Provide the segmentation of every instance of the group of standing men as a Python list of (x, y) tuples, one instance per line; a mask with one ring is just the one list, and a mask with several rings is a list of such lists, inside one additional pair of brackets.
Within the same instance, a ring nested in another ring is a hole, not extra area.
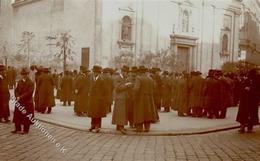
[[(218, 70), (210, 70), (207, 77), (203, 78), (200, 72), (196, 71), (189, 73), (170, 73), (166, 71), (161, 72), (160, 68), (155, 68), (149, 69), (143, 66), (130, 68), (125, 66), (118, 70), (114, 70), (111, 68), (103, 68), (100, 66), (93, 66), (92, 71), (83, 66), (80, 67), (80, 73), (74, 73), (73, 78), (67, 70), (64, 75), (60, 77), (55, 73), (51, 73), (49, 68), (32, 66), (30, 71), (35, 71), (35, 85), (29, 77), (29, 70), (23, 68), (20, 73), (21, 77), (15, 89), (15, 93), (16, 101), (23, 105), (29, 113), (34, 113), (34, 106), (36, 111), (43, 113), (51, 113), (51, 109), (55, 106), (54, 88), (60, 89), (60, 98), (65, 106), (67, 101), (70, 106), (72, 99), (74, 102), (74, 113), (79, 116), (86, 115), (91, 118), (91, 123), (89, 131), (99, 132), (101, 128), (102, 118), (112, 111), (112, 105), (114, 104), (112, 116), (112, 124), (116, 125), (116, 129), (125, 135), (126, 131), (125, 126), (129, 124), (131, 128), (136, 128), (136, 132), (149, 132), (151, 123), (159, 122), (159, 117), (158, 113), (163, 107), (165, 112), (170, 112), (171, 109), (178, 111), (178, 116), (189, 116), (215, 118), (225, 118), (228, 107), (237, 105), (240, 100), (239, 112), (237, 120), (241, 123), (241, 132), (248, 126), (249, 132), (258, 120), (258, 116), (256, 110), (258, 107), (257, 97), (259, 79), (250, 80), (252, 75), (238, 76), (231, 74), (225, 74)], [(8, 87), (14, 87), (8, 78), (5, 66), (0, 65), (0, 121), (9, 122), (10, 111), (9, 110), (9, 102), (10, 96)], [(14, 114), (15, 129), (13, 133), (21, 132), (21, 125), (24, 125), (23, 132), (28, 133), (30, 123), (23, 113), (16, 108)], [(241, 113), (247, 104), (255, 107), (254, 115), (246, 110)], [(241, 92), (249, 94), (241, 97)], [(249, 102), (250, 98), (256, 98)], [(256, 118), (252, 122), (252, 117)], [(248, 115), (244, 116), (245, 111)], [(251, 105), (252, 101), (255, 105)], [(247, 98), (246, 102), (244, 98)]]
[(91, 117), (91, 126), (89, 130), (90, 131), (100, 132), (102, 117), (105, 117), (110, 111), (114, 100), (114, 107), (112, 117), (112, 124), (116, 125), (117, 130), (124, 134), (127, 132), (124, 126), (129, 123), (131, 127), (136, 127), (137, 132), (150, 131), (150, 124), (159, 121), (159, 117), (153, 101), (153, 88), (154, 84), (152, 78), (146, 74), (146, 68), (142, 66), (138, 68), (136, 67), (130, 69), (128, 66), (123, 66), (117, 74), (110, 68), (103, 68), (99, 66), (93, 66), (92, 72), (88, 71), (85, 67), (81, 66), (80, 72), (75, 81), (75, 99), (74, 110), (78, 115), (84, 113), (89, 117)]

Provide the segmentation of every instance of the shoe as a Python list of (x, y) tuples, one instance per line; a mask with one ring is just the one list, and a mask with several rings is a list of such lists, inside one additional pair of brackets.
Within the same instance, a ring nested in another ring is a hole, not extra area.
[(126, 135), (126, 129), (120, 129), (119, 131), (124, 135)]
[(29, 133), (30, 132), (26, 132), (24, 131), (19, 134), (24, 135), (25, 135)]
[(100, 128), (96, 128), (95, 131), (97, 133), (101, 132), (100, 131)]
[(13, 134), (17, 134), (22, 132), (20, 131), (15, 130), (10, 132)]
[(10, 121), (11, 120), (7, 119), (3, 122), (5, 123), (9, 123)]
[(241, 134), (245, 133), (245, 129), (240, 129), (237, 131)]
[(145, 129), (144, 132), (149, 132), (150, 130), (149, 129)]
[(96, 128), (92, 127), (87, 130), (90, 132), (91, 132)]

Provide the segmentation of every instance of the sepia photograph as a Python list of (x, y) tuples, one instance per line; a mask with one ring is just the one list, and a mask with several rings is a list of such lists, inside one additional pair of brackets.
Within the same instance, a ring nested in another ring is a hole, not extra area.
[(260, 0), (0, 0), (0, 161), (260, 161), (260, 48)]

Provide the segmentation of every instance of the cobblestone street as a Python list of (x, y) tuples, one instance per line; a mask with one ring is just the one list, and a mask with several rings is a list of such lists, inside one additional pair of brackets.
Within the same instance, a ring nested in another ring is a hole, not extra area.
[(48, 140), (39, 129), (33, 127), (28, 135), (11, 134), (10, 132), (14, 126), (10, 124), (0, 124), (0, 161), (16, 161), (20, 160), (31, 161), (75, 161), (85, 161), (89, 160), (98, 161), (107, 161), (111, 160), (120, 161), (131, 161), (135, 160), (144, 161), (163, 161), (186, 160), (194, 161), (199, 160), (210, 160), (214, 161), (221, 160), (225, 161), (232, 160), (243, 160), (247, 161), (254, 160), (260, 160), (260, 127), (256, 128), (254, 133), (241, 135), (237, 133), (237, 130), (233, 130), (222, 132), (201, 135), (179, 136), (129, 136), (106, 134), (97, 134), (74, 130), (48, 124), (43, 124), (47, 131), (54, 136), (57, 142), (58, 142), (65, 147), (64, 154), (60, 151), (60, 148), (56, 148), (55, 144)]

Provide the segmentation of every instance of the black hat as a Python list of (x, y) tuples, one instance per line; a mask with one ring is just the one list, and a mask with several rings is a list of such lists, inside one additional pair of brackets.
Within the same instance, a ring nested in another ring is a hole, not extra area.
[(147, 72), (146, 71), (146, 70), (145, 66), (139, 66), (138, 71), (138, 72), (143, 73)]
[(195, 74), (197, 76), (201, 75), (202, 73), (200, 71), (196, 71)]
[(0, 71), (2, 71), (6, 70), (6, 67), (4, 65), (0, 65)]
[(129, 72), (129, 67), (124, 65), (121, 69), (121, 71), (125, 72)]
[(214, 76), (215, 71), (212, 69), (211, 68), (208, 72), (208, 76)]
[(104, 73), (110, 73), (111, 71), (111, 69), (109, 68), (105, 68), (101, 71)]
[(92, 69), (93, 72), (97, 72), (101, 73), (102, 69), (102, 67), (97, 65), (94, 65)]
[(168, 71), (164, 71), (163, 74), (164, 75), (168, 75), (170, 73)]
[(80, 66), (80, 70), (83, 71), (87, 70), (87, 67), (83, 66)]
[(133, 73), (137, 73), (138, 69), (138, 67), (134, 66), (132, 67), (131, 68), (130, 72)]
[(42, 68), (42, 70), (44, 73), (48, 73), (49, 72), (49, 68)]
[(21, 75), (25, 75), (29, 74), (29, 70), (26, 68), (22, 68), (21, 73), (20, 71)]

